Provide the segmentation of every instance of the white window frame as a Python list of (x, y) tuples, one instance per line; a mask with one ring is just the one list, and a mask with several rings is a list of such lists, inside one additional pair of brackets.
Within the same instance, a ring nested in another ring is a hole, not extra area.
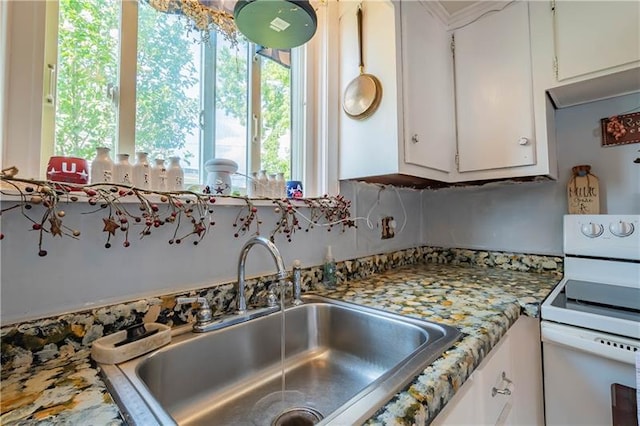
[[(2, 2), (2, 20), (8, 24), (2, 26), (3, 44), (0, 48), (3, 81), (1, 94), (3, 131), (1, 139), (2, 167), (16, 166), (20, 171), (19, 176), (23, 178), (44, 179), (46, 163), (50, 154), (42, 140), (43, 122), (43, 101), (46, 95), (44, 84), (48, 71), (44, 54), (46, 14), (46, 6), (53, 2), (36, 1), (32, 2)], [(307, 45), (292, 52), (292, 70), (295, 66), (297, 72), (304, 68), (303, 79), (298, 79), (292, 90), (292, 94), (302, 92), (303, 96), (298, 96), (298, 105), (291, 105), (301, 111), (292, 122), (292, 139), (304, 142), (297, 149), (292, 142), (292, 175), (305, 182), (305, 196), (320, 196), (324, 194), (337, 194), (339, 190), (338, 176), (337, 133), (339, 96), (338, 77), (337, 49), (339, 41), (336, 31), (331, 31), (337, 23), (337, 3), (333, 1), (318, 3), (318, 32)], [(135, 119), (135, 105), (133, 111), (120, 110), (118, 121)], [(137, 4), (137, 0), (123, 0), (124, 11)], [(124, 136), (120, 143), (126, 143), (128, 136)], [(135, 135), (135, 130), (131, 134), (131, 144)]]

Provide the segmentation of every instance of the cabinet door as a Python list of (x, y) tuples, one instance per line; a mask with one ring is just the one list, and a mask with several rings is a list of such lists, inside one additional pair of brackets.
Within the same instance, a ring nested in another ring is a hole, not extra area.
[(557, 77), (559, 81), (640, 61), (640, 1), (572, 1), (562, 0), (556, 2), (554, 12), (554, 40), (557, 65)]
[(498, 12), (493, 12), (466, 26), (455, 31), (455, 77), (459, 172), (465, 172), (535, 165), (533, 102), (528, 2), (514, 2)]
[(400, 7), (403, 80), (404, 135), (405, 163), (449, 172), (453, 163), (455, 142), (455, 124), (453, 98), (453, 69), (450, 38), (443, 24), (430, 13), (422, 1), (405, 1), (396, 3)]

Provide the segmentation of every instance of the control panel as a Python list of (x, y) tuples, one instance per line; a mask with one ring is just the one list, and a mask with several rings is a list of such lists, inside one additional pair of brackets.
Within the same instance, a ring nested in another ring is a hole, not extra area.
[(564, 254), (600, 257), (615, 259), (640, 260), (640, 215), (564, 215)]

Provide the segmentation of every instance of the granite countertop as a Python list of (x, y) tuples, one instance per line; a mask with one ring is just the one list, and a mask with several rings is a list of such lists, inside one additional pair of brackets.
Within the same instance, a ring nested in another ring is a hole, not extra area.
[[(476, 266), (458, 266), (427, 263), (402, 267), (361, 279), (349, 281), (332, 291), (318, 290), (319, 294), (385, 310), (454, 326), (462, 331), (463, 337), (413, 381), (409, 387), (397, 395), (369, 420), (367, 424), (406, 424), (430, 422), (522, 313), (537, 318), (540, 304), (561, 278), (558, 274), (520, 272)], [(47, 354), (37, 353), (42, 362), (35, 364), (15, 365), (8, 371), (2, 371), (2, 407), (0, 421), (2, 425), (43, 424), (76, 424), (115, 425), (124, 423), (117, 407), (103, 383), (87, 349), (70, 347), (68, 356), (61, 350), (47, 361)]]

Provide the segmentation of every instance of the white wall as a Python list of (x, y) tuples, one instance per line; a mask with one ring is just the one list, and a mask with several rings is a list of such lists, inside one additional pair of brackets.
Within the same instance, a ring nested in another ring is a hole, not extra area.
[(640, 214), (640, 165), (632, 163), (634, 159), (640, 156), (640, 144), (601, 147), (600, 118), (640, 110), (640, 93), (576, 106), (556, 111), (557, 150), (559, 167), (559, 181), (512, 184), (492, 184), (477, 188), (461, 188), (425, 191), (423, 197), (424, 242), (428, 245), (558, 255), (562, 255), (562, 216), (567, 213), (566, 187), (571, 175), (571, 168), (576, 165), (590, 164), (593, 172), (600, 180), (600, 191), (601, 213), (618, 214)]
[[(130, 234), (131, 247), (124, 249), (120, 230), (110, 249), (105, 249), (106, 233), (102, 231), (102, 213), (81, 214), (96, 209), (85, 203), (66, 205), (64, 223), (76, 227), (82, 232), (79, 240), (44, 235), (46, 257), (38, 257), (38, 232), (30, 231), (31, 225), (16, 209), (2, 215), (2, 231), (6, 236), (0, 244), (1, 269), (0, 275), (1, 323), (4, 324), (154, 295), (205, 287), (236, 279), (239, 250), (249, 236), (235, 238), (232, 224), (240, 207), (216, 206), (214, 216), (216, 224), (200, 244), (195, 246), (189, 241), (180, 245), (170, 245), (166, 242), (172, 237), (173, 227), (169, 225), (153, 230), (152, 235), (139, 240), (134, 233)], [(352, 215), (358, 217), (370, 216), (375, 228), (369, 230), (364, 219), (357, 220), (358, 227), (341, 234), (336, 226), (329, 232), (319, 227), (309, 232), (297, 231), (291, 244), (281, 235), (276, 237), (276, 243), (288, 268), (298, 258), (304, 267), (322, 264), (327, 244), (331, 246), (337, 261), (419, 245), (421, 233), (420, 209), (421, 205), (420, 193), (415, 191), (383, 189), (378, 202), (378, 186), (344, 182), (341, 193), (353, 201)], [(399, 225), (403, 223), (402, 205), (410, 218), (401, 234), (390, 240), (380, 240), (380, 229), (375, 227), (380, 215), (392, 215), (398, 219)], [(265, 249), (259, 246), (253, 248), (248, 258), (248, 276), (275, 272), (273, 264)], [(276, 216), (272, 207), (260, 207), (259, 216), (263, 221), (261, 228), (263, 235), (274, 226)]]

